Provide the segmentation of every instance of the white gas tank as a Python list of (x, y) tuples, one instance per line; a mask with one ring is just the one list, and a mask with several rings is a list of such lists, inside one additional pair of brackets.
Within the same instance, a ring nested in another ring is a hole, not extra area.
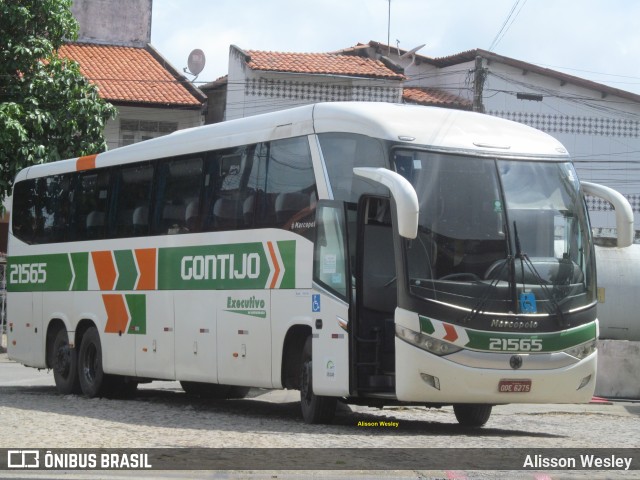
[(595, 246), (596, 257), (598, 292), (598, 316), (600, 327), (600, 339), (608, 339), (640, 341), (640, 245), (634, 244), (624, 248)]

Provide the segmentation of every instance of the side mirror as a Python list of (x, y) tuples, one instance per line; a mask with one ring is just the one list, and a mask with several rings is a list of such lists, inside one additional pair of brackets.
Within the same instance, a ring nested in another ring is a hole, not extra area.
[(409, 239), (413, 239), (417, 237), (419, 208), (418, 198), (415, 190), (409, 181), (399, 174), (388, 169), (384, 168), (357, 167), (353, 169), (354, 174), (366, 178), (383, 185), (389, 189), (395, 201), (397, 210), (398, 230), (401, 236)]
[(609, 187), (603, 185), (582, 181), (581, 185), (585, 193), (594, 196), (604, 199), (613, 205), (615, 212), (617, 236), (617, 248), (624, 248), (633, 244), (634, 236), (634, 217), (633, 210), (627, 199), (617, 191)]

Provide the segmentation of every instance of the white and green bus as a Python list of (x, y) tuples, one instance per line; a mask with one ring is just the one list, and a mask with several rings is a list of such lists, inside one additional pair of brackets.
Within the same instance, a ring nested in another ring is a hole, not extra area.
[(597, 322), (594, 255), (582, 189), (566, 150), (552, 137), (523, 125), (471, 112), (392, 104), (347, 102), (318, 104), (186, 130), (105, 153), (26, 168), (15, 178), (7, 265), (9, 357), (29, 367), (52, 369), (58, 391), (89, 396), (132, 394), (138, 383), (156, 379), (180, 381), (186, 393), (223, 398), (244, 397), (250, 387), (300, 389), (303, 419), (308, 423), (331, 422), (337, 402), (377, 406), (407, 404), (434, 407), (451, 405), (460, 424), (479, 426), (487, 422), (493, 405), (509, 403), (588, 402), (595, 388)]

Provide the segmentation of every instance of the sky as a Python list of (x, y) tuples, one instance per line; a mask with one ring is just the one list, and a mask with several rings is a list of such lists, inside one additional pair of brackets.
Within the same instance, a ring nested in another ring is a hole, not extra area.
[(617, 88), (640, 94), (640, 1), (632, 0), (263, 0), (153, 0), (151, 44), (181, 72), (186, 65), (189, 53), (197, 47), (205, 52), (206, 66), (195, 81), (198, 86), (227, 74), (229, 46), (233, 44), (245, 50), (292, 52), (330, 52), (372, 41), (397, 45), (405, 51), (425, 43), (419, 54), (437, 58), (477, 48), (581, 77)]

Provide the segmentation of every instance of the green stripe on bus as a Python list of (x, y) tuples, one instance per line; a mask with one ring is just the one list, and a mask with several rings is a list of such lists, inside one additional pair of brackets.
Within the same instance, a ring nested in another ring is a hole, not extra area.
[(128, 333), (133, 334), (139, 334), (143, 335), (146, 334), (146, 294), (126, 294), (125, 298), (130, 315), (131, 318), (129, 324)]
[(71, 290), (76, 291), (84, 291), (88, 290), (88, 264), (89, 254), (85, 252), (70, 253), (72, 266), (75, 276), (73, 283), (71, 286)]
[(432, 334), (436, 331), (435, 330), (432, 323), (428, 318), (421, 316), (419, 318), (420, 324), (420, 328), (421, 332), (428, 334)]
[(72, 285), (73, 273), (68, 254), (52, 254), (48, 255), (41, 255), (10, 257), (8, 259), (6, 279), (8, 292), (53, 291), (69, 291)]
[(296, 247), (296, 242), (292, 241), (278, 241), (277, 244), (285, 269), (280, 288), (287, 289), (295, 288), (295, 269)]
[[(268, 289), (272, 280), (277, 288), (289, 289), (295, 288), (296, 274), (296, 240), (274, 241), (279, 254), (273, 259), (265, 249), (265, 244), (261, 242), (183, 247), (158, 248), (158, 290)], [(7, 268), (7, 289), (12, 292), (53, 291), (88, 291), (89, 252), (78, 252), (69, 254), (52, 254), (9, 257)], [(133, 250), (115, 250), (114, 255), (118, 275), (114, 291), (134, 290), (139, 275)]]
[[(464, 347), (475, 350), (492, 351), (500, 350), (512, 352), (511, 348), (495, 348), (498, 346), (508, 345), (508, 342), (501, 342), (501, 340), (506, 340), (513, 339), (517, 340), (524, 339), (541, 341), (540, 349), (536, 350), (530, 350), (530, 353), (562, 351), (577, 345), (596, 339), (596, 325), (595, 322), (593, 322), (560, 332), (544, 333), (521, 333), (491, 332), (466, 329), (470, 341)], [(520, 349), (516, 349), (521, 352), (528, 353)]]
[(115, 288), (116, 291), (129, 290), (133, 290), (135, 286), (138, 274), (132, 250), (120, 250), (118, 251), (114, 251), (114, 255), (118, 274), (118, 277)]
[(251, 289), (261, 289), (268, 288), (268, 279), (278, 268), (281, 273), (284, 268), (284, 275), (280, 288), (295, 288), (295, 240), (277, 242), (283, 264), (270, 268), (267, 253), (262, 242), (187, 247), (165, 248), (158, 249), (158, 267), (159, 273), (158, 290)]
[[(577, 345), (596, 339), (597, 330), (595, 321), (571, 329), (559, 332), (541, 333), (531, 332), (527, 333), (484, 331), (475, 330), (456, 326), (456, 329), (464, 330), (470, 340), (463, 347), (474, 350), (496, 352), (544, 353), (549, 352), (562, 351)], [(420, 315), (420, 332), (432, 336), (436, 330), (431, 319)]]

